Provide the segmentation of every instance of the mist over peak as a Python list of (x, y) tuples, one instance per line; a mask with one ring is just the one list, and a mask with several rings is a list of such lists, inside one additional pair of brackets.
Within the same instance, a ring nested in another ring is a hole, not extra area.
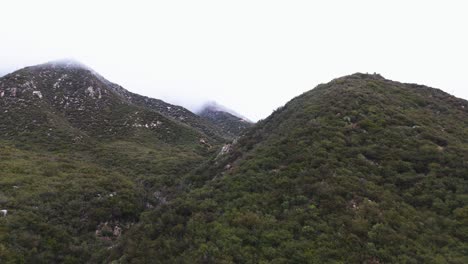
[(244, 120), (248, 122), (253, 123), (254, 122), (244, 116), (235, 111), (224, 106), (213, 100), (209, 100), (211, 101), (207, 101), (201, 105), (201, 107), (196, 111), (194, 112), (199, 113), (200, 113), (204, 111), (221, 112), (225, 112), (235, 116)]
[(76, 59), (72, 58), (64, 58), (62, 59), (61, 59), (50, 61), (38, 66), (48, 66), (56, 68), (60, 68), (77, 69), (82, 69), (93, 70), (86, 65)]

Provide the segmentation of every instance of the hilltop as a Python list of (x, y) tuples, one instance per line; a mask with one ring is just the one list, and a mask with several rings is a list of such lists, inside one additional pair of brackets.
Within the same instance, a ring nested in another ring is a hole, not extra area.
[(66, 60), (48, 63), (24, 68), (0, 78), (0, 171), (0, 207), (8, 214), (0, 220), (0, 262), (71, 263), (90, 262), (111, 246), (138, 220), (142, 212), (154, 207), (159, 201), (176, 194), (183, 175), (203, 163), (219, 149), (228, 139), (221, 129), (199, 116), (182, 107), (132, 93), (120, 86), (109, 81), (88, 67), (78, 62)]
[[(7, 75), (0, 79), (0, 92), (2, 107), (9, 111), (2, 114), (7, 123), (3, 123), (1, 129), (9, 134), (15, 131), (22, 130), (23, 134), (32, 131), (36, 132), (40, 129), (54, 131), (67, 130), (66, 134), (72, 135), (68, 132), (75, 129), (76, 137), (80, 137), (80, 131), (90, 136), (101, 137), (135, 135), (136, 130), (154, 130), (161, 137), (170, 137), (180, 139), (179, 132), (188, 131), (201, 134), (200, 137), (208, 137), (221, 141), (224, 136), (220, 130), (208, 122), (183, 107), (172, 105), (156, 99), (146, 97), (132, 93), (118, 85), (110, 82), (89, 68), (75, 61), (58, 61), (25, 68)], [(39, 123), (42, 128), (27, 129), (28, 126), (34, 126)], [(179, 129), (169, 129), (173, 125), (186, 127)], [(21, 125), (16, 121), (21, 120)]]
[(420, 85), (399, 83), (385, 79), (381, 75), (355, 74), (333, 80), (297, 97), (257, 124), (235, 143), (225, 146), (222, 152), (207, 165), (189, 176), (185, 181), (191, 188), (159, 209), (145, 213), (145, 217), (113, 252), (112, 258), (131, 262), (152, 259), (163, 259), (170, 262), (250, 263), (466, 263), (466, 218), (468, 211), (466, 196), (468, 185), (468, 102), (454, 97), (439, 90)]
[(0, 216), (0, 261), (10, 263), (227, 263), (466, 263), (468, 200), (468, 102), (434, 88), (388, 80), (377, 74), (354, 74), (332, 80), (296, 97), (262, 121), (240, 129), (243, 118), (219, 106), (207, 106), (199, 116), (183, 108), (132, 93), (106, 79), (82, 64), (67, 61), (28, 67), (0, 78), (0, 172), (0, 208), (5, 216)]
[(254, 123), (246, 118), (225, 107), (214, 102), (209, 102), (204, 104), (202, 108), (198, 111), (198, 115), (208, 120), (218, 127), (222, 129), (223, 132), (228, 135), (235, 138), (241, 136), (246, 130), (254, 125)]

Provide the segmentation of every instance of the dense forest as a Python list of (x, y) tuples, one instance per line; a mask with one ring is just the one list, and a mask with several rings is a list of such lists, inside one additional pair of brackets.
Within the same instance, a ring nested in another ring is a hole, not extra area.
[(333, 80), (297, 97), (254, 126), (238, 132), (235, 140), (215, 123), (181, 108), (176, 111), (169, 105), (133, 94), (86, 69), (43, 64), (0, 78), (0, 116), (2, 120), (0, 127), (0, 207), (8, 212), (0, 218), (0, 262), (9, 263), (373, 263), (468, 263), (468, 102), (432, 88), (387, 80), (379, 75), (355, 74)]
[(96, 263), (103, 262), (109, 251), (134, 224), (138, 222), (142, 212), (152, 209), (159, 202), (157, 194), (178, 193), (178, 179), (213, 155), (225, 140), (222, 132), (212, 124), (187, 110), (161, 101), (132, 94), (81, 65), (72, 65), (52, 63), (22, 69), (0, 79), (0, 135), (0, 210), (7, 210), (7, 215), (0, 218), (0, 263)]
[(139, 222), (113, 251), (111, 258), (122, 263), (143, 263), (153, 260), (174, 263), (358, 263), (467, 263), (467, 227), (468, 123), (467, 102), (453, 97), (438, 90), (417, 85), (403, 84), (386, 80), (378, 75), (354, 74), (322, 85), (294, 99), (257, 125), (230, 147), (227, 154), (213, 158), (209, 163), (185, 177), (186, 192), (154, 210), (143, 212)]

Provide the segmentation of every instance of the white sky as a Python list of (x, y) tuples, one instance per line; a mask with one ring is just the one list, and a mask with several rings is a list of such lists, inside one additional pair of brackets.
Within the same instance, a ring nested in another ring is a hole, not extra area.
[(417, 1), (334, 0), (312, 1), (257, 1), (253, 0), (243, 1), (136, 1), (104, 1), (0, 0), (0, 72), (7, 72), (25, 66), (63, 58), (74, 58), (91, 67), (108, 79), (134, 92), (183, 105), (192, 109), (206, 100), (214, 100), (254, 120), (266, 117), (275, 109), (301, 93), (331, 79), (356, 72), (377, 72), (390, 79), (424, 84), (442, 89), (459, 97), (468, 98), (468, 2), (463, 0)]

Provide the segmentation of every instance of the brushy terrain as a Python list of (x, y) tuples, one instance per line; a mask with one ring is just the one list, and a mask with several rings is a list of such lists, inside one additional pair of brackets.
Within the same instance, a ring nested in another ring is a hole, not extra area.
[(250, 121), (237, 115), (230, 113), (228, 109), (223, 109), (224, 107), (219, 105), (215, 102), (211, 102), (204, 105), (204, 106), (198, 113), (198, 115), (208, 120), (212, 123), (216, 125), (226, 136), (235, 139), (242, 135), (247, 129), (251, 128), (255, 124)]
[(193, 188), (160, 208), (142, 213), (140, 221), (114, 250), (112, 257), (122, 263), (145, 263), (152, 260), (169, 263), (454, 263), (467, 263), (468, 237), (468, 102), (451, 96), (439, 90), (416, 85), (393, 82), (376, 75), (354, 74), (322, 85), (294, 99), (258, 124), (236, 143), (226, 149), (227, 154), (218, 157), (186, 179)]
[[(222, 129), (182, 109), (176, 110), (162, 101), (139, 97), (82, 69), (43, 66), (0, 78), (0, 118), (0, 209), (9, 210), (5, 217), (0, 216), (0, 263), (468, 263), (468, 102), (428, 87), (389, 81), (378, 75), (356, 74), (333, 80), (297, 97), (245, 132), (239, 139), (227, 145)], [(58, 82), (66, 74), (77, 78)]]
[(99, 262), (127, 230), (138, 221), (141, 213), (154, 207), (178, 191), (178, 183), (184, 174), (203, 163), (207, 157), (214, 154), (224, 140), (217, 128), (184, 108), (167, 104), (159, 100), (147, 98), (132, 94), (80, 65), (46, 64), (23, 69), (0, 79), (0, 135), (0, 210), (7, 210), (7, 215), (0, 218), (0, 263), (74, 263)]

